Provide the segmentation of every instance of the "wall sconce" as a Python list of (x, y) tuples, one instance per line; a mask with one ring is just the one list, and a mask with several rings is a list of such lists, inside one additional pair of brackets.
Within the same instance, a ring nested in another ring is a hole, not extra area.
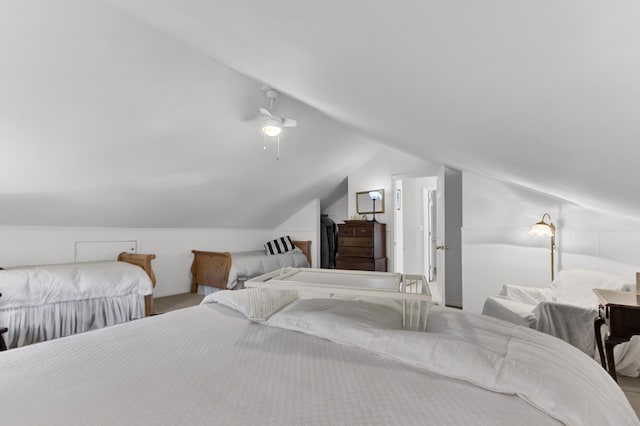
[[(551, 279), (553, 282), (554, 276), (554, 261), (555, 239), (555, 225), (551, 222), (551, 218), (549, 214), (545, 213), (540, 221), (534, 224), (528, 234), (539, 237), (551, 237)], [(548, 217), (549, 223), (545, 222), (545, 217)]]
[(370, 190), (369, 195), (373, 203), (373, 218), (370, 222), (378, 222), (375, 218), (375, 214), (376, 210), (375, 206), (376, 200), (378, 200), (382, 199), (382, 195), (380, 191), (371, 191)]

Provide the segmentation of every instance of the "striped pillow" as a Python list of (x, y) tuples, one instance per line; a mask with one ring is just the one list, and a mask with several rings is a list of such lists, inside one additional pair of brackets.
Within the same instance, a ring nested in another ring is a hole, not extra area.
[(267, 255), (271, 255), (282, 254), (291, 251), (295, 249), (295, 245), (294, 245), (290, 236), (285, 236), (266, 242), (264, 245)]

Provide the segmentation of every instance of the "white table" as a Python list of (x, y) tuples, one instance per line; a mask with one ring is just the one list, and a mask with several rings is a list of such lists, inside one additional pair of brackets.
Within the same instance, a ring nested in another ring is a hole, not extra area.
[[(383, 272), (303, 268), (283, 268), (246, 281), (244, 287), (266, 290), (266, 292), (253, 292), (250, 296), (252, 308), (251, 319), (266, 320), (271, 315), (296, 298), (299, 292), (316, 293), (331, 297), (335, 295), (378, 297), (402, 301), (403, 317), (403, 327), (411, 329), (425, 329), (428, 305), (434, 304), (424, 276)], [(279, 293), (267, 292), (278, 289)]]

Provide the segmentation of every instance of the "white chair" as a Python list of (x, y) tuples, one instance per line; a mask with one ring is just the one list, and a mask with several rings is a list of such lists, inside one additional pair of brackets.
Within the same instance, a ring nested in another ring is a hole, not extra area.
[[(598, 301), (592, 289), (597, 288), (626, 291), (635, 290), (635, 282), (627, 278), (597, 271), (575, 269), (559, 271), (555, 280), (547, 287), (541, 288), (505, 284), (499, 294), (486, 299), (483, 309), (483, 314), (541, 331), (566, 341), (591, 356), (598, 359), (596, 348), (593, 321), (597, 315)], [(616, 364), (620, 366), (620, 374), (637, 377), (640, 370), (640, 345), (632, 341), (637, 349), (622, 346), (616, 353)]]

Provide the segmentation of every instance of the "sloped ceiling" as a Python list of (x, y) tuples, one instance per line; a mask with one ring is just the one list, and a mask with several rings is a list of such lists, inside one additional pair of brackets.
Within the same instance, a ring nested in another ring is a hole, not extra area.
[[(208, 1), (204, 0), (0, 1), (0, 117), (0, 145), (0, 224), (43, 224), (48, 225), (269, 227), (287, 217), (286, 211), (313, 198), (327, 198), (352, 168), (364, 163), (381, 142), (418, 156), (513, 182), (588, 206), (639, 218), (637, 147), (640, 140), (640, 2), (470, 0), (373, 2), (362, 0), (309, 2), (289, 0)], [(272, 151), (263, 152), (254, 109), (266, 103), (259, 87), (265, 82), (286, 93), (276, 106), (281, 113), (297, 118), (301, 126), (284, 135), (282, 160), (273, 161)]]
[(269, 105), (261, 88), (264, 83), (236, 72), (183, 42), (99, 1), (54, 1), (0, 1), (0, 225), (191, 227), (273, 228), (314, 198), (329, 199), (352, 167), (367, 161), (379, 145), (283, 93), (275, 105), (278, 112), (298, 120), (300, 126), (285, 133), (281, 139), (281, 160), (276, 160), (275, 144), (270, 140), (265, 152), (257, 108)]

